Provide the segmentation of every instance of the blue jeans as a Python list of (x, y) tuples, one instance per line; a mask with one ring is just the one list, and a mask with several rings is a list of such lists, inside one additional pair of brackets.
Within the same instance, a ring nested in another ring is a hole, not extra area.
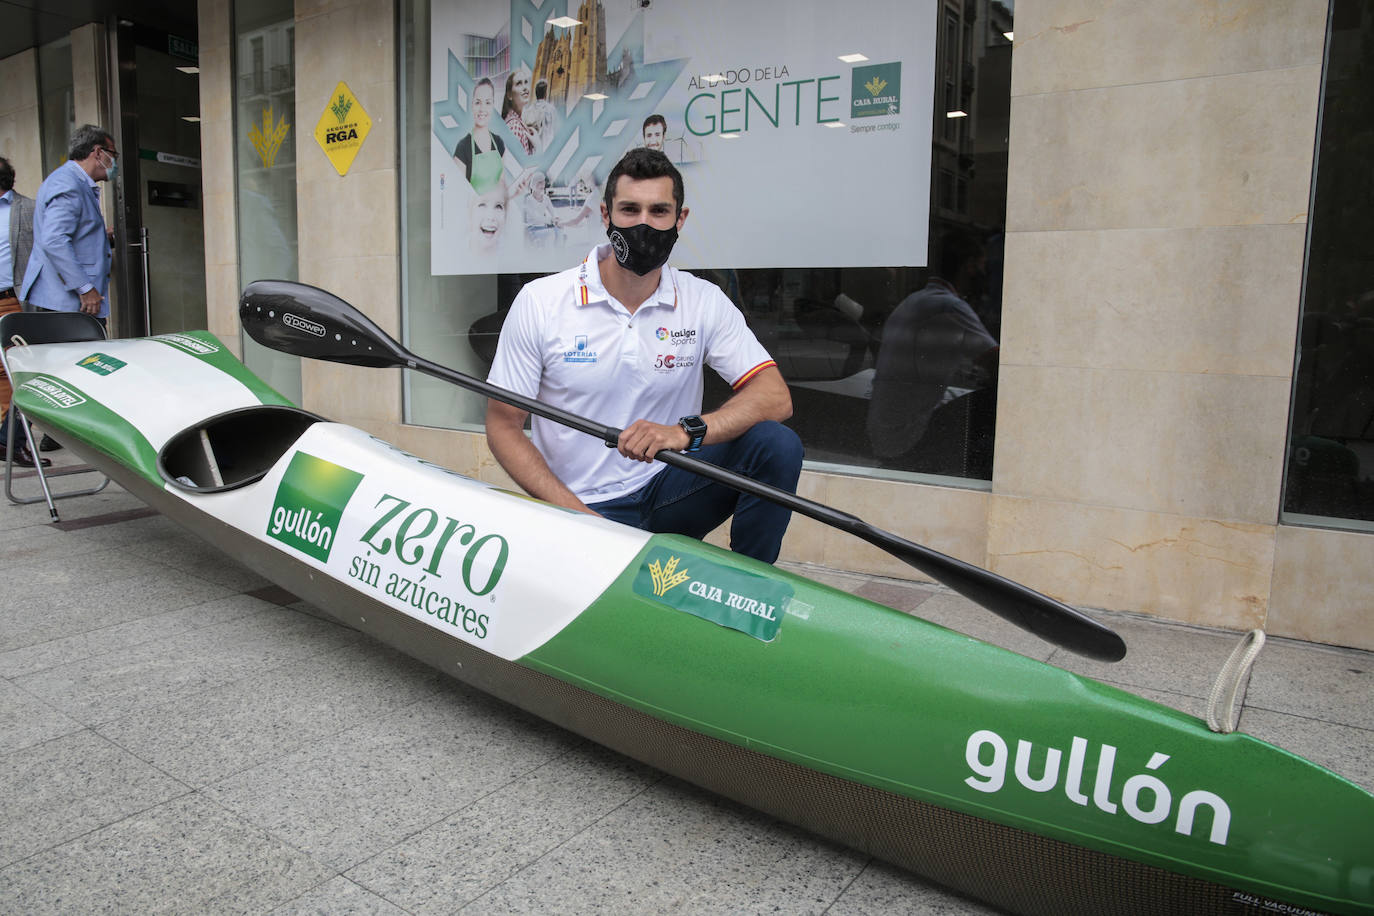
[[(609, 519), (657, 533), (675, 533), (702, 538), (733, 514), (729, 545), (734, 551), (768, 563), (775, 562), (792, 512), (772, 502), (743, 493), (684, 469), (668, 466), (636, 492), (589, 506)], [(703, 447), (692, 456), (794, 494), (800, 474), (803, 452), (801, 441), (791, 429), (772, 421), (761, 421), (736, 440)]]

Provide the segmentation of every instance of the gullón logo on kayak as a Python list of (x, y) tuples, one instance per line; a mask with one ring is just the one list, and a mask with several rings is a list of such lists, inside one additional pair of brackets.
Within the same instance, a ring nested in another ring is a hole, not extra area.
[(282, 315), (283, 323), (290, 327), (321, 338), (325, 337), (327, 332), (324, 326), (318, 323), (285, 311)]
[(344, 509), (363, 478), (361, 474), (298, 450), (293, 457), (278, 488), (274, 505), (267, 527), (267, 535), (322, 562), (327, 562)]
[[(1092, 804), (1101, 811), (1115, 816), (1120, 809), (1133, 820), (1146, 824), (1159, 824), (1174, 815), (1173, 829), (1178, 833), (1190, 837), (1203, 819), (1198, 816), (1204, 807), (1210, 814), (1210, 828), (1204, 828), (1209, 842), (1226, 846), (1231, 818), (1230, 806), (1218, 795), (1198, 788), (1181, 796), (1175, 814), (1172, 789), (1157, 774), (1171, 757), (1156, 751), (1144, 765), (1144, 772), (1129, 776), (1119, 788), (1113, 786), (1117, 747), (1103, 743), (1098, 750), (1091, 795)], [(966, 763), (974, 774), (963, 781), (978, 792), (997, 793), (1005, 787), (1010, 753), (1008, 743), (998, 733), (985, 729), (971, 733), (966, 745)], [(1018, 739), (1013, 770), (1017, 784), (1034, 793), (1048, 793), (1059, 784), (1062, 751), (1049, 746), (1039, 753), (1031, 742)], [(1063, 788), (1068, 801), (1087, 807), (1090, 798), (1083, 790), (1084, 771), (1090, 744), (1086, 738), (1072, 737)], [(1032, 773), (1033, 757), (1043, 760), (1038, 775)]]
[(717, 563), (702, 557), (654, 547), (643, 558), (632, 586), (636, 593), (690, 614), (742, 632), (764, 641), (771, 641), (777, 634), (785, 607), (793, 595), (790, 585)]
[[(382, 511), (358, 541), (369, 548), (351, 558), (348, 577), (385, 593), (388, 597), (479, 639), (486, 638), (491, 616), (464, 602), (490, 595), (500, 582), (509, 559), (510, 545), (503, 535), (492, 533), (479, 534), (477, 527), (390, 494), (383, 494), (373, 508)], [(470, 596), (461, 600), (452, 596), (443, 580), (445, 571), (452, 573), (456, 564), (456, 577)], [(382, 564), (392, 565), (396, 559), (410, 570), (385, 569)]]
[(214, 344), (208, 343), (186, 334), (164, 334), (149, 338), (188, 352), (194, 355), (203, 356), (209, 355), (219, 352), (220, 348)]
[(20, 391), (29, 392), (40, 397), (55, 406), (64, 409), (75, 407), (86, 402), (85, 398), (58, 381), (44, 376), (37, 376), (20, 385)]
[(79, 361), (77, 365), (102, 376), (107, 376), (126, 365), (125, 361), (100, 353), (95, 353)]

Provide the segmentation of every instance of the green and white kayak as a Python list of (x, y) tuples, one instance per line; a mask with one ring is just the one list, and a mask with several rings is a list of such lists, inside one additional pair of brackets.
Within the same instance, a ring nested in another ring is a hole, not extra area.
[(1196, 718), (880, 605), (684, 537), (653, 535), (488, 486), (409, 455), (366, 433), (298, 410), (245, 369), (211, 334), (195, 332), (137, 340), (16, 347), (8, 352), (19, 406), (73, 451), (152, 506), (272, 580), (341, 620), (499, 697), (627, 755), (1011, 911), (1029, 913), (1374, 913), (1374, 796), (1329, 770), (1242, 733), (1215, 734)]

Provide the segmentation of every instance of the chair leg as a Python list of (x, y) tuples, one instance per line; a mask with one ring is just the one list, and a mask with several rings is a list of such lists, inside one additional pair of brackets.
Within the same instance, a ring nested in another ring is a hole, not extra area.
[(37, 473), (46, 503), (49, 509), (51, 521), (57, 522), (59, 518), (47, 479), (42, 466), (41, 454), (33, 437), (31, 428), (19, 408), (12, 403), (10, 411), (6, 450), (5, 485), (6, 493), (12, 502), (22, 502), (15, 499), (12, 489), (12, 472), (14, 456), (14, 440), (16, 423), (22, 428), (31, 453), (34, 457), (34, 467)]

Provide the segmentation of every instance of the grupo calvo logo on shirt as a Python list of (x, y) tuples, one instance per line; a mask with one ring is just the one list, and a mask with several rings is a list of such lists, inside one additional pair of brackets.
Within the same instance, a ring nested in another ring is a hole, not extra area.
[(653, 366), (656, 371), (662, 373), (670, 372), (676, 369), (683, 369), (693, 367), (696, 362), (696, 354), (657, 354)]
[(576, 335), (574, 339), (573, 348), (564, 350), (563, 361), (567, 363), (597, 363), (597, 352), (590, 348), (588, 335)]
[(362, 474), (298, 450), (293, 457), (278, 488), (266, 531), (268, 536), (322, 562), (327, 562), (345, 508), (363, 478)]
[(633, 584), (634, 593), (767, 642), (776, 636), (786, 606), (793, 594), (792, 586), (717, 563), (699, 555), (655, 546), (643, 558)]

